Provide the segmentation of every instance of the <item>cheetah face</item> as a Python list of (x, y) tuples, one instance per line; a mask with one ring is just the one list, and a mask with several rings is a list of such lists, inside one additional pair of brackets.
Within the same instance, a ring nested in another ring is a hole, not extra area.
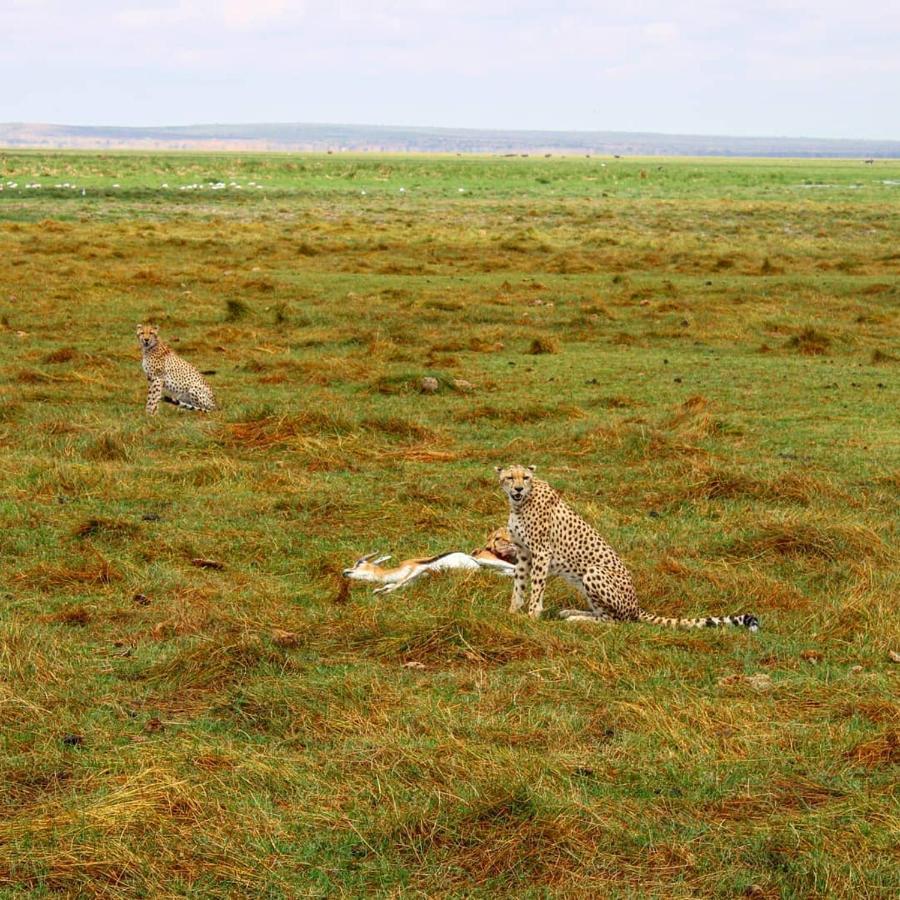
[(138, 324), (136, 332), (138, 341), (142, 349), (152, 350), (158, 343), (158, 326)]
[(506, 527), (501, 527), (492, 532), (489, 536), (486, 545), (486, 549), (496, 553), (497, 549), (500, 549), (512, 543), (511, 535)]
[(503, 527), (496, 530), (489, 537), (485, 549), (495, 556), (507, 562), (515, 563), (517, 558), (515, 547), (512, 541), (512, 538), (507, 528)]
[(533, 474), (536, 470), (536, 466), (528, 466), (514, 465), (507, 467), (496, 467), (501, 486), (513, 504), (522, 503), (529, 495), (533, 485)]

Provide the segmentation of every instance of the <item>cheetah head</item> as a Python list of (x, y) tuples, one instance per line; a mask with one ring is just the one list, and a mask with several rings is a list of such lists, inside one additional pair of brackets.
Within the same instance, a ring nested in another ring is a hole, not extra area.
[(496, 467), (501, 486), (508, 496), (512, 504), (518, 504), (524, 501), (530, 494), (533, 484), (533, 473), (537, 470), (535, 466), (512, 465), (508, 467)]
[(505, 526), (494, 531), (489, 537), (485, 548), (494, 555), (507, 562), (516, 562), (516, 550), (509, 532)]
[(142, 349), (152, 350), (158, 343), (158, 326), (138, 324), (136, 332), (138, 341)]

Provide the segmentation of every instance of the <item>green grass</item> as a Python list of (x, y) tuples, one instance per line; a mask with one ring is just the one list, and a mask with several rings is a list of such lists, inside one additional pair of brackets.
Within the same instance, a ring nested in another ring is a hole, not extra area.
[[(900, 163), (445, 158), (2, 152), (0, 206), (0, 426), (5, 488), (0, 499), (0, 749), (0, 895), (323, 896), (895, 897), (900, 887), (896, 871), (898, 724), (897, 690), (898, 504), (900, 489), (900, 255)], [(762, 632), (671, 633), (644, 626), (565, 625), (552, 612), (573, 602), (564, 584), (551, 585), (543, 621), (508, 615), (509, 583), (485, 574), (440, 577), (380, 600), (338, 572), (365, 551), (389, 550), (399, 557), (476, 546), (507, 514), (492, 467), (508, 462), (534, 463), (626, 558), (646, 609), (663, 614), (756, 612)], [(210, 379), (224, 410), (206, 418), (165, 407), (147, 419), (134, 324), (148, 320)], [(178, 191), (180, 184), (234, 181), (264, 188)], [(439, 378), (438, 394), (417, 392), (423, 376)], [(192, 565), (198, 556), (225, 564), (221, 571)]]

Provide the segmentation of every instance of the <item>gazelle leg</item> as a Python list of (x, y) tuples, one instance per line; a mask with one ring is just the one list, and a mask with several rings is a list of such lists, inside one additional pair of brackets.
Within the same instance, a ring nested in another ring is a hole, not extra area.
[(423, 567), (420, 567), (412, 570), (412, 572), (400, 580), (386, 585), (373, 591), (374, 594), (383, 594), (390, 593), (406, 586), (417, 580), (423, 576), (428, 574), (428, 570)]

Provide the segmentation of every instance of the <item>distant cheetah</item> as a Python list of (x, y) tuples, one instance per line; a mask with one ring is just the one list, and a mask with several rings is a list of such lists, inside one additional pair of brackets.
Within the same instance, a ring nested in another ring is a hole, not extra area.
[(142, 367), (148, 379), (148, 392), (145, 411), (149, 414), (156, 414), (160, 400), (164, 395), (167, 400), (183, 408), (206, 412), (214, 410), (217, 406), (211, 389), (197, 369), (179, 356), (158, 338), (158, 327), (149, 325), (137, 325), (137, 336), (142, 352)]
[(545, 583), (548, 575), (558, 575), (578, 589), (587, 599), (589, 610), (563, 610), (559, 616), (568, 620), (617, 621), (639, 621), (675, 628), (693, 628), (735, 625), (758, 631), (759, 623), (756, 616), (746, 614), (722, 617), (670, 618), (653, 615), (640, 609), (629, 572), (615, 552), (593, 528), (566, 504), (558, 493), (544, 481), (533, 478), (534, 466), (514, 465), (506, 468), (497, 467), (500, 483), (509, 500), (510, 508), (508, 528), (518, 554), (513, 596), (510, 611), (520, 611), (525, 604), (526, 582), (530, 575), (531, 589), (528, 614), (537, 618), (542, 612)]

